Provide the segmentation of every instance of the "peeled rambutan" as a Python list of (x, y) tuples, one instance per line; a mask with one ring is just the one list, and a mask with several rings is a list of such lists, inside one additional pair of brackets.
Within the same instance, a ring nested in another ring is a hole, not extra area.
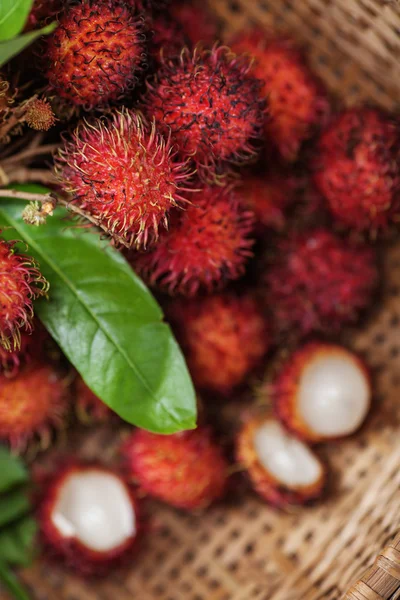
[(145, 43), (143, 31), (143, 19), (135, 15), (125, 3), (118, 0), (83, 0), (77, 4), (70, 6), (60, 15), (58, 27), (48, 40), (45, 55), (48, 65), (46, 73), (51, 88), (55, 94), (76, 106), (90, 108), (105, 105), (123, 98), (136, 85), (145, 57)]
[(237, 192), (240, 201), (254, 213), (255, 217), (255, 225), (257, 233), (264, 234), (266, 230), (270, 229), (280, 231), (284, 229), (287, 223), (286, 213), (288, 208), (293, 203), (295, 188), (295, 181), (286, 174), (278, 172), (271, 172), (264, 177), (258, 176), (245, 176), (239, 185)]
[(85, 422), (104, 422), (110, 419), (115, 413), (99, 398), (94, 394), (81, 377), (79, 377), (76, 383), (76, 393), (75, 406), (77, 415), (80, 421)]
[(0, 345), (7, 350), (14, 350), (19, 348), (21, 336), (21, 329), (31, 332), (33, 315), (33, 300), (40, 296), (46, 295), (49, 285), (40, 272), (38, 266), (33, 258), (18, 252), (16, 246), (17, 242), (7, 242), (0, 239)]
[(86, 575), (105, 575), (131, 554), (137, 540), (139, 526), (138, 505), (132, 489), (121, 475), (101, 465), (80, 463), (62, 467), (47, 483), (38, 509), (38, 519), (42, 542), (49, 555), (62, 561), (76, 572)]
[(215, 17), (208, 8), (207, 4), (198, 0), (175, 0), (171, 5), (168, 12), (181, 24), (193, 47), (200, 42), (209, 47), (211, 47), (217, 41), (219, 33), (219, 28), (218, 23)]
[(191, 196), (192, 204), (184, 211), (174, 213), (169, 230), (161, 233), (158, 243), (146, 253), (137, 253), (131, 255), (132, 265), (149, 284), (172, 295), (177, 294), (193, 296), (199, 291), (204, 290), (209, 291), (223, 287), (229, 280), (235, 279), (243, 274), (247, 258), (251, 256), (253, 216), (250, 212), (243, 209), (229, 188), (217, 187), (207, 187)]
[(213, 442), (208, 428), (200, 427), (195, 430), (171, 435), (163, 435), (155, 434), (142, 430), (135, 430), (125, 442), (122, 451), (127, 471), (143, 492), (177, 508), (189, 510), (204, 509), (224, 495), (228, 476), (228, 465), (220, 448)]
[(148, 92), (144, 99), (143, 107), (147, 115), (154, 118), (157, 126), (163, 134), (171, 133), (172, 138), (183, 155), (194, 158), (200, 174), (212, 179), (215, 168), (230, 162), (244, 162), (256, 154), (252, 141), (261, 136), (266, 103), (260, 96), (261, 82), (250, 74), (250, 63), (243, 57), (237, 57), (224, 47), (215, 47), (210, 51), (197, 48), (192, 52), (186, 49), (176, 58), (164, 62), (154, 81), (148, 83)]
[(76, 128), (71, 141), (66, 143), (57, 160), (58, 173), (65, 190), (73, 194), (71, 202), (96, 218), (101, 226), (112, 236), (118, 236), (130, 245), (143, 246), (157, 238), (160, 225), (168, 226), (168, 210), (185, 202), (185, 180), (190, 177), (186, 163), (179, 162), (173, 151), (169, 138), (164, 139), (137, 114), (124, 109), (120, 112), (114, 112), (107, 120), (99, 119), (90, 124), (83, 123)]
[(270, 415), (252, 417), (244, 425), (237, 436), (237, 459), (239, 463), (245, 470), (255, 491), (270, 504), (277, 507), (282, 507), (292, 504), (309, 504), (321, 496), (325, 488), (327, 476), (326, 468), (316, 454), (303, 442), (288, 434), (279, 422)]
[(311, 72), (301, 50), (294, 41), (287, 38), (275, 38), (258, 29), (253, 29), (238, 36), (232, 43), (233, 51), (240, 53), (247, 53), (253, 57), (254, 61), (252, 71), (257, 78), (263, 81), (263, 95), (268, 98), (269, 115), (265, 122), (265, 130), (268, 140), (273, 143), (284, 160), (291, 161), (296, 160), (302, 143), (311, 137), (319, 127), (325, 123), (330, 111), (329, 101), (321, 82)]
[(163, 60), (167, 60), (173, 57), (179, 56), (183, 49), (187, 43), (187, 39), (181, 26), (177, 21), (170, 17), (165, 13), (159, 13), (152, 18), (150, 22), (150, 28), (152, 35), (150, 45), (150, 54), (157, 65), (161, 64)]
[(4, 374), (0, 374), (0, 439), (8, 442), (13, 449), (23, 450), (31, 439), (38, 438), (42, 445), (46, 446), (52, 428), (61, 426), (69, 408), (69, 397), (67, 388), (60, 375), (52, 365), (40, 360), (31, 359), (28, 364), (21, 368), (16, 376), (11, 379)]
[(286, 427), (299, 437), (310, 442), (319, 442), (351, 435), (361, 426), (369, 411), (371, 402), (371, 384), (369, 372), (364, 362), (352, 352), (339, 345), (319, 342), (309, 342), (291, 355), (283, 365), (272, 387), (272, 394), (275, 412)]
[(398, 123), (380, 110), (369, 108), (353, 108), (344, 111), (335, 117), (321, 136), (316, 148), (313, 165), (315, 184), (325, 198), (334, 217), (340, 222), (358, 231), (367, 230), (374, 233), (380, 230), (385, 230), (393, 219), (398, 217), (400, 210), (400, 172), (398, 167), (400, 155), (400, 129)]
[(378, 280), (378, 274), (374, 249), (363, 245), (353, 245), (349, 242), (341, 239), (329, 231), (321, 228), (285, 239), (278, 246), (277, 252), (265, 274), (265, 303), (273, 315), (274, 325), (277, 333), (293, 331), (296, 335), (304, 335), (314, 332), (338, 332), (346, 325), (354, 323), (371, 302)]
[(260, 362), (270, 347), (270, 334), (266, 321), (254, 298), (250, 295), (240, 296), (226, 293), (184, 302), (180, 301), (171, 307), (171, 319), (185, 354), (195, 386), (228, 395), (236, 386), (241, 384)]

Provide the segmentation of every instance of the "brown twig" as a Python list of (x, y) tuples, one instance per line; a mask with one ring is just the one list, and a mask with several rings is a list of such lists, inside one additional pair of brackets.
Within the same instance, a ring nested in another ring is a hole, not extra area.
[(3, 168), (4, 168), (17, 162), (20, 163), (27, 159), (46, 154), (50, 154), (58, 148), (60, 144), (49, 144), (36, 147), (35, 146), (21, 152), (13, 155), (3, 160), (1, 164)]
[(50, 170), (46, 169), (31, 169), (23, 167), (18, 167), (13, 170), (4, 172), (7, 179), (7, 184), (12, 183), (16, 183), (37, 182), (41, 183), (45, 185), (54, 185), (58, 180)]
[(55, 198), (52, 193), (46, 194), (40, 194), (36, 193), (24, 192), (19, 190), (7, 189), (0, 189), (0, 197), (6, 198), (10, 198), (28, 201), (37, 201), (41, 203), (46, 202), (50, 200), (54, 200)]

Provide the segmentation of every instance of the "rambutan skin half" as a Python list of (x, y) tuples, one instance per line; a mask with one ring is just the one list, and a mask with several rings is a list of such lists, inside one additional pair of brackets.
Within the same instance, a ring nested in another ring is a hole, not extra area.
[[(133, 489), (122, 476), (101, 465), (73, 462), (63, 464), (48, 480), (41, 494), (41, 500), (38, 506), (37, 514), (40, 538), (47, 556), (54, 560), (62, 562), (76, 573), (85, 576), (105, 576), (112, 570), (124, 564), (136, 550), (136, 545), (140, 535), (140, 508)], [(72, 476), (91, 472), (115, 475), (122, 484), (132, 505), (135, 517), (135, 532), (122, 543), (111, 550), (103, 551), (94, 550), (85, 545), (75, 536), (63, 537), (60, 533), (52, 519), (52, 514), (63, 484)]]
[(290, 486), (280, 480), (263, 465), (256, 451), (254, 441), (257, 430), (270, 421), (275, 421), (272, 415), (264, 415), (250, 417), (242, 426), (237, 435), (236, 442), (236, 457), (239, 464), (245, 471), (254, 489), (263, 499), (276, 508), (283, 508), (289, 505), (305, 505), (312, 504), (323, 495), (327, 482), (327, 469), (315, 455), (316, 460), (320, 463), (320, 473), (315, 481), (307, 485), (296, 485)]
[(7, 242), (0, 239), (0, 345), (7, 350), (17, 350), (20, 344), (21, 330), (32, 331), (33, 307), (33, 299), (46, 295), (49, 287), (48, 283), (41, 274), (37, 264), (33, 258), (19, 252), (16, 246), (17, 242)]
[(383, 112), (377, 109), (363, 107), (348, 109), (336, 116), (322, 134), (316, 147), (312, 168), (314, 172), (314, 182), (327, 201), (331, 213), (339, 222), (357, 231), (369, 231), (373, 233), (386, 230), (393, 219), (400, 213), (400, 173), (398, 168), (400, 153), (400, 129), (398, 123)]
[(198, 510), (207, 508), (210, 504), (221, 498), (225, 492), (228, 476), (228, 465), (221, 450), (213, 441), (208, 428), (199, 427), (195, 430), (166, 436), (152, 433), (142, 430), (135, 430), (125, 442), (122, 448), (122, 453), (127, 473), (136, 483), (142, 491), (176, 508), (187, 510)]
[[(339, 439), (345, 435), (324, 434), (311, 428), (301, 410), (301, 388), (308, 369), (313, 367), (319, 361), (329, 359), (344, 358), (357, 369), (364, 380), (370, 396), (372, 387), (370, 371), (364, 361), (355, 354), (341, 346), (328, 343), (311, 341), (301, 347), (289, 356), (282, 366), (271, 388), (272, 398), (275, 414), (288, 430), (301, 439), (311, 443), (317, 443)], [(335, 410), (340, 410), (338, 403), (340, 399), (329, 395), (329, 383), (326, 378), (325, 392), (327, 396), (326, 402), (330, 402)], [(369, 396), (368, 409), (371, 401)]]
[(136, 113), (124, 109), (114, 112), (107, 120), (99, 119), (90, 124), (81, 123), (74, 132), (71, 140), (66, 142), (56, 161), (58, 176), (65, 190), (73, 195), (71, 202), (95, 217), (111, 236), (118, 235), (130, 246), (144, 246), (157, 239), (159, 226), (167, 226), (169, 210), (186, 202), (185, 196), (185, 183), (190, 176), (186, 163), (180, 162), (174, 153), (169, 138), (164, 139)]
[(243, 383), (245, 379), (258, 365), (269, 349), (271, 342), (268, 325), (255, 300), (251, 295), (237, 296), (231, 293), (196, 298), (190, 301), (178, 301), (170, 309), (171, 320), (186, 357), (190, 372), (197, 387), (225, 395), (231, 393), (234, 388)]
[(187, 209), (179, 213), (175, 212), (169, 230), (161, 233), (158, 243), (146, 253), (131, 254), (131, 264), (147, 283), (171, 295), (179, 294), (187, 296), (194, 296), (200, 291), (210, 291), (224, 287), (229, 280), (237, 279), (243, 274), (247, 260), (252, 254), (251, 250), (253, 243), (251, 236), (254, 218), (252, 213), (242, 208), (229, 188), (217, 187), (206, 187), (198, 193), (193, 193), (190, 197), (191, 203)]
[(301, 50), (294, 41), (288, 38), (275, 38), (262, 30), (254, 29), (239, 35), (232, 43), (232, 49), (238, 53), (248, 53), (254, 60), (252, 71), (257, 78), (263, 81), (263, 94), (268, 100), (268, 115), (264, 122), (265, 132), (268, 140), (273, 143), (285, 161), (292, 161), (297, 160), (302, 143), (313, 135), (317, 129), (325, 124), (330, 112), (330, 105), (325, 91), (322, 84), (311, 72)]
[(104, 106), (121, 99), (129, 93), (137, 83), (145, 58), (145, 40), (143, 32), (143, 20), (134, 14), (128, 6), (117, 0), (84, 0), (78, 4), (71, 6), (60, 15), (58, 27), (48, 39), (45, 54), (48, 65), (46, 75), (53, 92), (76, 106), (89, 109), (99, 106)]
[(304, 234), (296, 235), (282, 241), (275, 256), (265, 274), (265, 304), (274, 316), (274, 326), (277, 333), (293, 332), (297, 336), (303, 336), (313, 332), (333, 333), (338, 332), (345, 326), (354, 323), (371, 302), (378, 283), (378, 274), (374, 249), (363, 245), (354, 245), (337, 237), (330, 231), (320, 228)]
[(58, 371), (50, 364), (41, 360), (31, 359), (24, 367), (20, 369), (17, 375), (11, 379), (4, 374), (0, 374), (0, 439), (9, 443), (12, 448), (19, 451), (24, 450), (30, 441), (38, 439), (42, 446), (48, 445), (52, 428), (61, 428), (65, 422), (70, 405), (70, 401), (67, 387)]
[(169, 11), (173, 18), (179, 22), (183, 28), (193, 47), (200, 42), (209, 47), (210, 47), (218, 40), (219, 30), (218, 22), (205, 3), (198, 0), (174, 0), (170, 6)]
[(143, 111), (150, 117), (154, 118), (157, 126), (162, 133), (171, 135), (182, 155), (192, 157), (198, 166), (199, 174), (211, 182), (215, 168), (226, 162), (245, 162), (257, 154), (251, 142), (261, 137), (266, 106), (266, 102), (260, 96), (261, 82), (250, 74), (250, 63), (244, 58), (233, 55), (227, 47), (215, 47), (211, 50), (203, 50), (198, 47), (192, 52), (186, 48), (179, 57), (164, 62), (153, 82), (148, 82), (148, 91), (143, 102)]

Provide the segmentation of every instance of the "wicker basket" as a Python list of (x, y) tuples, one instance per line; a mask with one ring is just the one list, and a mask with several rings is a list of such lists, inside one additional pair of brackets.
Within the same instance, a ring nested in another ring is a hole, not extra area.
[[(362, 330), (351, 335), (350, 343), (368, 358), (375, 371), (377, 409), (364, 430), (353, 439), (322, 449), (334, 470), (334, 481), (326, 501), (313, 509), (295, 509), (287, 513), (275, 512), (249, 493), (232, 500), (236, 504), (218, 506), (201, 517), (180, 514), (160, 505), (154, 507), (156, 523), (131, 569), (99, 582), (88, 582), (39, 562), (21, 574), (36, 600), (242, 600), (338, 600), (392, 538), (400, 526), (400, 336), (400, 245), (385, 252), (385, 288), (379, 309)], [(254, 23), (290, 32), (309, 47), (312, 64), (330, 88), (349, 104), (370, 101), (393, 111), (400, 96), (400, 6), (397, 1), (363, 0), (213, 0), (212, 4), (225, 25), (226, 35)], [(397, 539), (345, 598), (353, 600), (400, 599), (400, 538)], [(85, 440), (80, 452), (90, 458), (112, 459), (114, 436), (106, 429)], [(75, 452), (79, 439), (71, 441)]]

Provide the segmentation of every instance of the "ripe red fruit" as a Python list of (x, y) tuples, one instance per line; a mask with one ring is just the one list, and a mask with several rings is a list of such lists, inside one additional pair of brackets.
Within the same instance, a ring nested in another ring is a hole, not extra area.
[(137, 540), (139, 524), (137, 502), (131, 488), (120, 475), (105, 467), (94, 464), (72, 464), (61, 469), (48, 481), (39, 506), (38, 519), (43, 545), (50, 555), (61, 560), (75, 571), (84, 575), (105, 575), (129, 556)]
[(244, 424), (238, 435), (237, 442), (237, 458), (239, 463), (245, 470), (256, 492), (271, 505), (281, 507), (292, 504), (309, 504), (321, 496), (325, 488), (327, 475), (325, 467), (317, 456), (302, 442), (288, 434), (279, 423), (270, 415), (254, 417)]
[(76, 386), (76, 403), (75, 405), (78, 418), (83, 422), (104, 422), (111, 418), (114, 414), (103, 401), (98, 398), (85, 383), (81, 377), (79, 377)]
[(241, 182), (237, 191), (238, 196), (243, 204), (253, 211), (255, 217), (256, 229), (259, 234), (264, 234), (266, 230), (271, 229), (278, 231), (284, 230), (287, 222), (286, 214), (288, 207), (292, 204), (295, 190), (295, 184), (294, 180), (284, 173), (278, 172), (273, 172), (264, 177), (256, 176), (245, 176)]
[(256, 77), (263, 81), (263, 94), (268, 100), (269, 113), (265, 123), (265, 131), (269, 141), (273, 142), (284, 160), (291, 161), (296, 160), (302, 143), (313, 135), (318, 127), (324, 124), (330, 111), (329, 103), (324, 89), (321, 82), (312, 74), (301, 51), (294, 41), (287, 38), (275, 38), (268, 35), (265, 31), (256, 29), (242, 34), (233, 41), (232, 47), (235, 52), (242, 53), (249, 53), (254, 59), (253, 72)]
[(46, 295), (49, 286), (46, 280), (42, 276), (34, 259), (17, 251), (16, 246), (17, 242), (7, 242), (0, 239), (0, 345), (7, 350), (14, 350), (19, 348), (21, 336), (21, 329), (32, 331), (33, 307), (33, 300), (38, 297)]
[(14, 378), (11, 379), (0, 373), (0, 438), (8, 442), (14, 449), (23, 450), (29, 441), (37, 437), (43, 445), (47, 444), (51, 428), (61, 426), (69, 406), (69, 399), (65, 384), (53, 366), (44, 362), (32, 359), (29, 363), (22, 368)]
[(243, 57), (237, 57), (223, 46), (210, 51), (197, 48), (192, 52), (187, 49), (177, 58), (165, 61), (153, 82), (148, 84), (148, 93), (144, 100), (144, 109), (147, 115), (155, 118), (156, 124), (162, 133), (167, 134), (171, 131), (172, 138), (183, 155), (194, 158), (201, 173), (210, 177), (215, 168), (224, 163), (245, 161), (256, 154), (251, 141), (260, 137), (265, 113), (265, 101), (260, 98), (261, 82), (249, 74), (251, 64)]
[(369, 372), (364, 362), (355, 354), (338, 345), (318, 342), (310, 342), (293, 353), (283, 365), (272, 387), (272, 395), (275, 412), (286, 427), (299, 437), (310, 442), (320, 442), (350, 435), (359, 428), (367, 416), (371, 402), (371, 384)]
[(318, 229), (313, 231), (283, 240), (279, 245), (275, 258), (265, 276), (265, 301), (274, 317), (276, 332), (294, 332), (304, 335), (314, 332), (339, 332), (345, 325), (355, 322), (361, 313), (370, 303), (378, 281), (375, 253), (373, 249), (362, 245), (354, 245), (337, 237), (326, 229)]
[(326, 199), (331, 212), (338, 221), (356, 230), (366, 230), (374, 232), (387, 229), (390, 222), (400, 213), (400, 172), (398, 167), (400, 155), (400, 129), (396, 121), (379, 110), (368, 108), (347, 109), (337, 116), (323, 133), (316, 148), (313, 166), (315, 183)]
[(124, 444), (122, 451), (128, 473), (136, 482), (142, 491), (174, 507), (189, 510), (204, 509), (222, 496), (225, 490), (228, 476), (228, 465), (220, 449), (212, 440), (208, 429), (201, 427), (195, 430), (166, 436), (155, 434), (142, 430), (135, 430)]
[(72, 140), (66, 143), (58, 159), (58, 171), (65, 190), (74, 194), (70, 202), (75, 204), (98, 220), (100, 225), (112, 236), (119, 236), (128, 245), (143, 246), (157, 238), (160, 225), (167, 226), (169, 209), (186, 201), (182, 195), (186, 190), (184, 184), (189, 175), (186, 164), (176, 160), (169, 138), (164, 139), (138, 115), (123, 108), (122, 112), (114, 112), (107, 120), (98, 119), (89, 125), (85, 123), (80, 124), (72, 136)]
[(144, 58), (143, 20), (132, 12), (123, 2), (116, 0), (83, 0), (78, 4), (70, 7), (61, 14), (57, 28), (47, 41), (46, 56), (48, 64), (46, 74), (50, 85), (54, 93), (76, 106), (90, 108), (105, 105), (123, 98), (136, 85)]
[(200, 42), (210, 47), (217, 41), (219, 32), (218, 22), (215, 17), (210, 11), (206, 3), (196, 0), (175, 0), (169, 9), (169, 13), (181, 24), (185, 33), (188, 37), (193, 47)]
[(270, 337), (267, 324), (254, 298), (249, 295), (240, 297), (228, 293), (177, 303), (171, 307), (171, 317), (188, 363), (189, 369), (196, 386), (227, 395), (237, 386), (244, 382), (247, 375), (257, 367), (270, 346)]
[(253, 224), (253, 215), (241, 207), (232, 193), (228, 188), (214, 187), (206, 187), (198, 193), (194, 193), (191, 197), (192, 203), (185, 211), (174, 213), (169, 231), (162, 232), (158, 243), (146, 253), (132, 255), (132, 264), (141, 276), (150, 284), (170, 294), (181, 294), (193, 297), (200, 289), (209, 291), (222, 287), (230, 280), (238, 278), (243, 274), (247, 258), (251, 255), (253, 241), (250, 237)]

